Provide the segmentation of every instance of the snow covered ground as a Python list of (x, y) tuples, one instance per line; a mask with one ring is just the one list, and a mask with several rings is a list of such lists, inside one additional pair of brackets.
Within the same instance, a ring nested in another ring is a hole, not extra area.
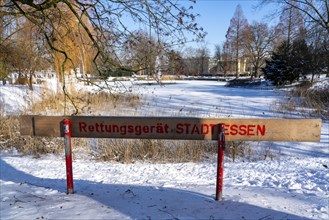
[[(21, 155), (14, 151), (1, 152), (1, 179), (0, 219), (7, 219), (329, 219), (329, 122), (323, 121), (321, 143), (254, 143), (255, 149), (264, 144), (270, 145), (277, 156), (272, 160), (244, 161), (233, 162), (225, 160), (224, 191), (224, 201), (219, 202), (215, 201), (216, 165), (214, 158), (198, 163), (155, 164), (139, 162), (131, 164), (122, 164), (111, 162), (98, 162), (85, 159), (76, 159), (73, 164), (75, 195), (66, 195), (65, 164), (64, 157), (49, 155), (38, 158)], [(224, 82), (208, 81), (177, 81), (161, 86), (135, 82), (132, 86), (133, 91), (145, 97), (145, 105), (119, 112), (123, 115), (193, 116), (208, 117), (303, 117), (296, 112), (282, 114), (272, 110), (282, 97), (282, 93), (272, 89), (250, 88), (227, 88)], [(0, 110), (7, 114), (16, 112), (29, 104), (22, 98), (25, 92), (14, 86), (0, 86)], [(41, 92), (37, 91), (28, 95), (37, 99)]]

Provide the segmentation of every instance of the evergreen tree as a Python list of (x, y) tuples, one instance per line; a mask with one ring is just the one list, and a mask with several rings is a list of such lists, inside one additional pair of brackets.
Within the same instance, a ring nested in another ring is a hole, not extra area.
[(273, 53), (270, 60), (266, 60), (266, 66), (262, 69), (264, 73), (265, 78), (273, 82), (274, 85), (278, 86), (283, 85), (288, 83), (292, 84), (294, 81), (299, 80), (299, 78), (308, 74), (312, 71), (311, 65), (311, 61), (312, 57), (309, 48), (306, 43), (304, 39), (296, 39), (291, 45), (286, 41), (281, 44), (278, 48), (276, 52)]
[(291, 53), (290, 65), (293, 67), (291, 75), (293, 76), (291, 81), (293, 81), (308, 74), (312, 71), (312, 66), (311, 62), (312, 60), (312, 56), (309, 48), (304, 39), (298, 39), (293, 42)]
[(288, 56), (289, 46), (287, 42), (285, 41), (278, 47), (277, 51), (273, 53), (270, 60), (266, 60), (266, 65), (262, 70), (264, 74), (265, 79), (272, 81), (275, 86), (279, 86), (284, 84), (286, 80), (287, 79), (285, 79), (290, 69), (287, 60), (288, 62)]

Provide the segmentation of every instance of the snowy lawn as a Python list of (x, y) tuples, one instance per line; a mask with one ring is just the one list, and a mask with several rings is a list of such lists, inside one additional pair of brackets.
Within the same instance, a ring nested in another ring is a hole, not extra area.
[[(218, 202), (214, 200), (215, 194), (216, 163), (214, 158), (198, 163), (155, 164), (138, 162), (133, 164), (121, 164), (110, 162), (99, 162), (83, 159), (76, 159), (73, 163), (74, 184), (76, 193), (72, 195), (66, 195), (65, 164), (65, 157), (51, 155), (35, 158), (20, 155), (14, 151), (1, 152), (1, 198), (0, 219), (7, 219), (329, 219), (329, 205), (329, 148), (329, 128), (328, 121), (323, 121), (321, 143), (254, 143), (255, 150), (269, 144), (277, 156), (273, 160), (245, 161), (241, 160), (234, 163), (227, 159), (225, 163), (224, 188), (224, 201)], [(193, 116), (208, 117), (301, 117), (297, 112), (282, 114), (273, 111), (273, 105), (282, 98), (282, 93), (269, 89), (226, 88), (222, 82), (210, 81), (179, 81), (165, 86), (141, 84), (132, 86), (134, 92), (145, 96), (145, 104), (133, 110), (121, 111), (121, 115)], [(11, 86), (0, 86), (1, 100), (5, 100), (6, 111), (13, 112), (26, 105), (18, 88)]]

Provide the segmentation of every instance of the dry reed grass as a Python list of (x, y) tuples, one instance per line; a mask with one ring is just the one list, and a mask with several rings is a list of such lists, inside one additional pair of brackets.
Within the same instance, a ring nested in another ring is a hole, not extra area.
[[(72, 142), (74, 158), (80, 157), (80, 153), (86, 154), (95, 160), (114, 161), (124, 163), (131, 163), (137, 161), (162, 162), (176, 162), (201, 161), (207, 158), (216, 156), (217, 148), (217, 142), (209, 141), (188, 141), (166, 140), (115, 139), (95, 139), (73, 138)], [(24, 154), (30, 154), (38, 157), (43, 154), (53, 153), (56, 154), (64, 154), (64, 142), (62, 138), (27, 137), (23, 137), (19, 135), (19, 123), (17, 118), (0, 116), (1, 127), (0, 128), (0, 150), (14, 148), (18, 151)], [(138, 105), (142, 105), (143, 101), (139, 96), (128, 94), (111, 94), (106, 92), (90, 93), (84, 92), (82, 93), (70, 88), (70, 93), (83, 115), (96, 115), (105, 112), (111, 115), (120, 114), (123, 108), (134, 108)], [(40, 102), (34, 103), (29, 113), (32, 114), (45, 114), (49, 115), (58, 114), (65, 106), (71, 110), (74, 108), (66, 102), (64, 95), (46, 94)], [(241, 157), (251, 158), (252, 151), (250, 145), (245, 142), (229, 142), (227, 145), (226, 154), (234, 160)]]
[(41, 155), (50, 153), (57, 154), (63, 152), (62, 142), (64, 141), (60, 138), (46, 138), (38, 137), (20, 136), (19, 131), (19, 121), (17, 117), (9, 116), (0, 116), (0, 150), (10, 150), (15, 149), (19, 152), (24, 154), (36, 156), (37, 157)]
[(194, 162), (201, 161), (216, 152), (216, 145), (214, 142), (204, 141), (188, 141), (166, 140), (151, 140), (147, 139), (143, 140), (137, 139), (133, 140), (115, 139), (99, 139), (97, 142), (97, 157), (102, 160), (109, 161), (107, 160), (128, 163), (137, 161), (160, 162), (164, 163), (169, 162), (185, 162), (192, 161)]
[(288, 95), (288, 99), (278, 104), (278, 111), (283, 111), (298, 112), (308, 117), (309, 116), (321, 117), (327, 120), (329, 119), (329, 88), (315, 89), (311, 89), (311, 85), (309, 82), (305, 81), (295, 88), (291, 90), (291, 91)]
[(126, 94), (112, 94), (108, 92), (103, 91), (95, 93), (87, 92), (79, 92), (73, 89), (69, 91), (69, 95), (72, 100), (74, 105), (62, 94), (46, 94), (40, 102), (34, 103), (31, 109), (31, 113), (36, 114), (57, 114), (65, 109), (66, 112), (71, 112), (73, 113), (75, 109), (74, 104), (78, 110), (80, 114), (87, 115), (96, 115), (102, 112), (110, 112), (117, 109), (126, 108), (135, 108), (138, 104), (143, 103), (139, 96), (128, 93)]
[[(197, 162), (212, 157), (216, 156), (217, 150), (217, 142), (213, 141), (201, 141), (165, 140), (133, 139), (102, 139), (72, 138), (73, 156), (75, 158), (81, 157), (80, 153), (88, 154), (92, 158), (96, 160), (109, 161), (114, 161), (122, 163), (130, 163), (140, 161), (168, 163), (176, 162)], [(16, 149), (18, 152), (36, 157), (46, 154), (64, 154), (64, 142), (63, 138), (36, 137), (20, 136), (19, 131), (19, 121), (17, 117), (8, 117), (0, 116), (0, 150)], [(244, 158), (249, 159), (254, 158), (252, 149), (249, 143), (240, 141), (238, 142), (227, 142), (226, 155), (235, 161), (238, 158)]]
[(317, 116), (321, 116), (325, 119), (329, 119), (329, 88), (313, 89), (310, 88), (311, 84), (305, 83), (293, 90), (291, 94), (292, 97), (298, 97), (298, 101), (296, 102), (295, 103), (297, 107), (303, 107), (314, 110), (310, 113)]

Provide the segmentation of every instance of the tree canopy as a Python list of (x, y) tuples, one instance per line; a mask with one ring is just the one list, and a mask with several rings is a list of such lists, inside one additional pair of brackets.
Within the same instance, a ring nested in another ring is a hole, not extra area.
[[(88, 0), (84, 1), (76, 0), (0, 0), (0, 17), (24, 18), (38, 28), (38, 32), (40, 36), (57, 55), (57, 59), (61, 62), (63, 72), (67, 66), (76, 66), (77, 54), (79, 54), (85, 58), (85, 69), (90, 68), (90, 60), (99, 74), (103, 74), (104, 71), (108, 73), (109, 68), (114, 70), (127, 68), (120, 61), (118, 51), (122, 48), (127, 37), (134, 36), (134, 31), (142, 26), (153, 36), (158, 40), (168, 45), (184, 43), (187, 40), (184, 33), (189, 32), (193, 33), (196, 38), (200, 38), (204, 37), (205, 33), (201, 27), (196, 23), (196, 14), (192, 13), (194, 1), (184, 1), (182, 5), (177, 1), (169, 0), (151, 1), (123, 0), (125, 1), (107, 0)], [(72, 47), (78, 47), (78, 53), (72, 51)]]

